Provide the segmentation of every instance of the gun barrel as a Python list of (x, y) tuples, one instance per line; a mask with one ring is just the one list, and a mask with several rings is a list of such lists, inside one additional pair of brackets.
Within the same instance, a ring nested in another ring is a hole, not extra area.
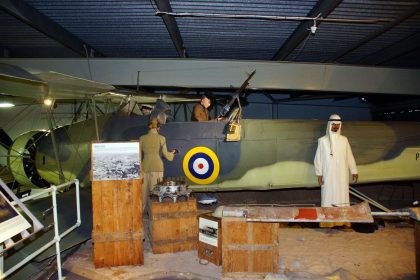
[(256, 70), (253, 70), (248, 76), (248, 77), (237, 90), (235, 94), (230, 100), (224, 107), (219, 115), (219, 117), (224, 117), (227, 113), (233, 104), (236, 98), (237, 99), (238, 97), (238, 103), (239, 101), (239, 97), (242, 92), (248, 87), (249, 83), (249, 82), (256, 72)]

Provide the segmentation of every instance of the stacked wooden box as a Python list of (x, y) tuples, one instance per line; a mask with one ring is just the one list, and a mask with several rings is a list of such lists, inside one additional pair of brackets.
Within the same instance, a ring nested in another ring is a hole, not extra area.
[(193, 197), (186, 201), (180, 201), (175, 203), (171, 202), (151, 202), (149, 205), (149, 238), (153, 253), (157, 254), (192, 250), (197, 249), (197, 237), (198, 233), (197, 224), (197, 210), (196, 201)]
[(237, 278), (245, 277), (248, 278), (258, 278), (263, 277), (269, 273), (274, 273), (278, 272), (278, 262), (279, 258), (278, 251), (278, 223), (247, 222), (242, 218), (229, 218), (223, 217), (222, 222), (223, 235), (222, 238), (222, 270), (224, 277)]
[(144, 264), (143, 245), (144, 234), (142, 222), (142, 208), (141, 179), (134, 179), (132, 180), (98, 181), (92, 181), (93, 233), (92, 232), (93, 245), (93, 254), (95, 267), (130, 265)]

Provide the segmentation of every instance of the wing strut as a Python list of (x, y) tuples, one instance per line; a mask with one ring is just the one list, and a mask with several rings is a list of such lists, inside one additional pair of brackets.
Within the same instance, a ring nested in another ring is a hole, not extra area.
[(385, 212), (392, 212), (391, 210), (380, 204), (374, 200), (365, 195), (354, 188), (350, 186), (349, 189), (350, 187), (349, 193), (362, 200), (366, 200), (367, 201), (372, 205), (378, 208), (379, 209), (383, 210)]
[(91, 109), (94, 121), (96, 134), (96, 137), (99, 142), (100, 138), (99, 140), (99, 134), (97, 118), (96, 111), (96, 104), (94, 96), (91, 100)]
[(52, 122), (54, 105), (55, 104), (55, 100), (53, 100), (52, 103), (48, 109), (48, 116), (47, 118), (50, 130), (50, 134), (52, 142), (53, 148), (54, 153), (55, 157), (58, 167), (60, 184), (62, 184), (65, 182), (65, 178), (63, 173), (61, 163), (59, 159), (58, 152), (57, 144), (56, 142), (53, 124)]

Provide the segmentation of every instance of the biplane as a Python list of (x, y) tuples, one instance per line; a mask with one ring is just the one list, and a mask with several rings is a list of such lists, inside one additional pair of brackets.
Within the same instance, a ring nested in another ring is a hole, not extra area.
[[(243, 119), (240, 106), (226, 113), (227, 120), (217, 122), (166, 122), (161, 129), (161, 133), (166, 137), (168, 148), (176, 148), (179, 152), (172, 163), (165, 162), (165, 177), (184, 177), (192, 190), (199, 191), (269, 190), (276, 189), (311, 187), (317, 186), (313, 163), (317, 139), (325, 133), (326, 121), (312, 120), (267, 120)], [(93, 111), (92, 118), (67, 126), (52, 128), (47, 131), (30, 131), (16, 138), (10, 148), (8, 155), (8, 165), (14, 177), (19, 183), (33, 186), (44, 187), (77, 178), (85, 184), (89, 184), (90, 158), (90, 145), (92, 141), (121, 141), (136, 140), (147, 131), (148, 117), (143, 116), (112, 113), (95, 116)], [(365, 183), (416, 180), (420, 179), (420, 122), (388, 122), (358, 121), (344, 123), (344, 133), (349, 138), (360, 172), (360, 184)], [(105, 100), (113, 102), (128, 98), (126, 93), (117, 92), (113, 86), (56, 73), (40, 73), (35, 75), (15, 66), (3, 65), (3, 74), (1, 74), (1, 91), (10, 95), (41, 100), (46, 98), (65, 99), (75, 95), (97, 102)], [(163, 97), (166, 102), (192, 101), (182, 96), (168, 96)], [(131, 99), (138, 98), (140, 103), (155, 102), (156, 98), (143, 96), (131, 96)], [(170, 111), (163, 101), (159, 101), (162, 105), (159, 113), (170, 115)], [(228, 138), (235, 127), (239, 130), (234, 140)]]

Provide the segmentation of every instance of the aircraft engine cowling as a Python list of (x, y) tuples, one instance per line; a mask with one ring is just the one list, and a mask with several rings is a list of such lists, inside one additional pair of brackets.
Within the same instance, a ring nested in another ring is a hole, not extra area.
[(19, 184), (27, 186), (36, 187), (48, 187), (51, 185), (41, 177), (38, 172), (35, 165), (35, 158), (38, 144), (39, 140), (43, 138), (48, 133), (45, 131), (30, 131), (19, 136), (15, 139), (8, 152), (8, 165), (11, 172), (14, 178)]

